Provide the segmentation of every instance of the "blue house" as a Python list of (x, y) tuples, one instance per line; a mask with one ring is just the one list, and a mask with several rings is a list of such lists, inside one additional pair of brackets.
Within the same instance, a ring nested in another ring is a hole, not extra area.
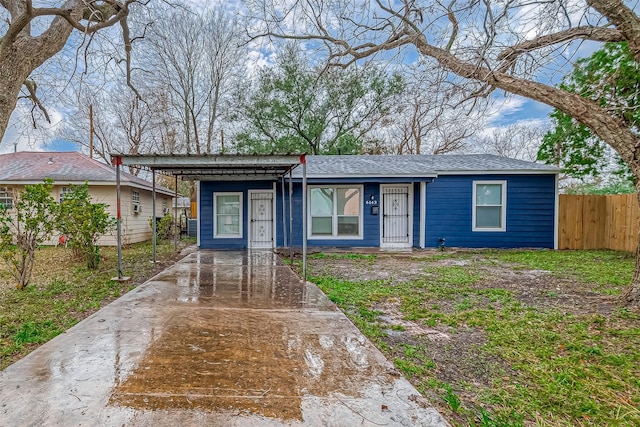
[[(301, 247), (305, 233), (309, 247), (374, 247), (394, 249), (415, 248), (435, 248), (443, 244), (449, 247), (482, 248), (555, 248), (557, 244), (558, 169), (551, 166), (490, 155), (405, 155), (399, 156), (350, 155), (346, 156), (306, 156), (306, 178), (300, 165), (288, 173), (233, 180), (198, 177), (198, 243), (201, 248), (221, 249)], [(302, 195), (306, 183), (306, 201)]]

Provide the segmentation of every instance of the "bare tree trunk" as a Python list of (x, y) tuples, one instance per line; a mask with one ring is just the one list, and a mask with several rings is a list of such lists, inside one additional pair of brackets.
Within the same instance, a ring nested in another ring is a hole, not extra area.
[[(47, 60), (62, 50), (74, 28), (87, 34), (91, 34), (120, 22), (125, 30), (129, 4), (136, 0), (126, 0), (121, 2), (88, 2), (81, 0), (67, 0), (57, 7), (35, 8), (31, 0), (14, 0), (10, 1), (0, 1), (0, 5), (10, 17), (3, 28), (4, 34), (0, 34), (0, 141), (4, 135), (11, 115), (16, 106), (21, 88), (31, 73)], [(32, 35), (31, 21), (37, 18), (51, 18), (49, 26), (37, 35)], [(29, 99), (47, 114), (37, 97), (35, 90), (36, 84), (30, 84)]]
[[(74, 28), (63, 19), (57, 16), (53, 21), (49, 29), (37, 38), (31, 37), (25, 29), (18, 34), (12, 35), (15, 39), (12, 43), (6, 39), (12, 36), (7, 33), (0, 39), (0, 139), (1, 141), (8, 125), (10, 117), (16, 106), (22, 85), (29, 76), (31, 72), (64, 47), (73, 29)], [(15, 20), (11, 26), (16, 25)]]
[(0, 140), (4, 136), (10, 117), (16, 106), (22, 83), (29, 76), (30, 70), (20, 69), (20, 65), (13, 60), (2, 57), (0, 60), (0, 74), (2, 77), (0, 80)]

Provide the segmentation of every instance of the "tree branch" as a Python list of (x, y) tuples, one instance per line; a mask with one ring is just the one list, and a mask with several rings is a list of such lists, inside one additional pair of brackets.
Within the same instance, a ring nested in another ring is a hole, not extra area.
[(512, 60), (519, 54), (560, 43), (576, 39), (583, 39), (602, 42), (613, 42), (625, 40), (623, 33), (618, 29), (606, 27), (597, 27), (584, 26), (572, 28), (536, 38), (532, 40), (526, 41), (508, 48), (499, 53), (497, 58), (500, 60)]
[[(26, 97), (34, 103), (34, 108), (37, 107), (44, 115), (48, 123), (52, 123), (51, 122), (49, 115), (46, 109), (41, 102), (37, 96), (36, 92), (37, 88), (35, 81), (28, 79), (23, 82), (23, 84), (30, 94)], [(35, 129), (36, 123), (34, 118), (33, 123)]]
[(587, 0), (587, 4), (609, 19), (623, 35), (624, 39), (629, 41), (629, 46), (633, 52), (637, 62), (640, 62), (640, 17), (621, 0)]

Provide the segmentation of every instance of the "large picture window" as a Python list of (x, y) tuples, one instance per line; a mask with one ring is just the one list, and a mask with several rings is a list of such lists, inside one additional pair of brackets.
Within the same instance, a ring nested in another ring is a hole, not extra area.
[(310, 207), (309, 205), (310, 228), (309, 236), (315, 238), (362, 238), (361, 228), (362, 222), (362, 187), (326, 186), (310, 187), (309, 193)]
[(506, 231), (506, 181), (474, 181), (473, 186), (473, 231)]
[(242, 193), (226, 193), (214, 193), (214, 205), (215, 227), (214, 237), (223, 238), (242, 238)]

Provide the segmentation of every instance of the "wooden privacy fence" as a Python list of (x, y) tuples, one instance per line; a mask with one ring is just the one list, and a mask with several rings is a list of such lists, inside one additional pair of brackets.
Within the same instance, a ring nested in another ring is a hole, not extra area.
[(558, 249), (608, 249), (628, 251), (635, 251), (638, 243), (638, 235), (640, 216), (637, 194), (625, 194), (621, 195), (559, 195)]

